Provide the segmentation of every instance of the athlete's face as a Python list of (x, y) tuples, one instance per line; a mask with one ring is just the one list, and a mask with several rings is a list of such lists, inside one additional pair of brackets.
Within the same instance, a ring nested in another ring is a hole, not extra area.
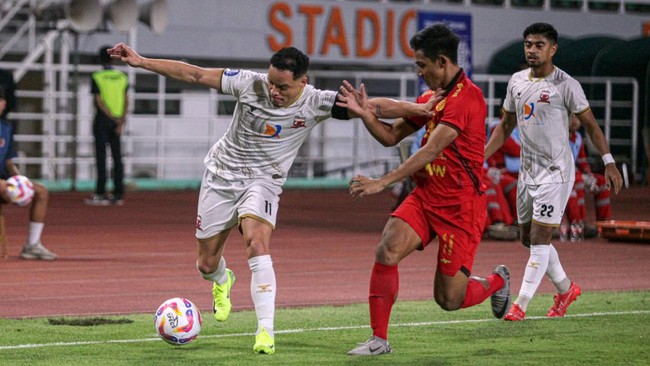
[(6, 107), (7, 103), (6, 99), (4, 97), (0, 97), (0, 113), (1, 115), (4, 111)]
[(268, 72), (268, 83), (271, 101), (275, 107), (287, 107), (294, 103), (299, 98), (301, 93), (307, 82), (307, 77), (306, 75), (294, 81), (294, 76), (293, 72), (286, 70), (280, 70), (270, 65)]
[(428, 87), (432, 90), (436, 90), (445, 86), (445, 71), (443, 65), (444, 59), (441, 57), (432, 60), (425, 55), (422, 50), (417, 50), (414, 54), (415, 63), (416, 63), (418, 75), (423, 78)]
[(539, 68), (552, 63), (552, 58), (557, 50), (557, 44), (551, 41), (539, 34), (529, 34), (524, 41), (524, 49), (526, 60), (528, 67)]

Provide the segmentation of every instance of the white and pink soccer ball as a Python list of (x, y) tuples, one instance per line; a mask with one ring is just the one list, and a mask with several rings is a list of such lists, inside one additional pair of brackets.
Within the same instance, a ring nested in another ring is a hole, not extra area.
[(33, 199), (35, 193), (33, 185), (31, 181), (26, 177), (22, 175), (16, 175), (7, 179), (7, 186), (8, 194), (12, 202), (13, 203), (19, 206), (26, 206), (30, 204)]
[(157, 310), (155, 315), (154, 322), (156, 333), (165, 341), (173, 345), (184, 345), (194, 340), (199, 335), (202, 325), (202, 319), (199, 309), (189, 300), (177, 297), (169, 299), (162, 303)]

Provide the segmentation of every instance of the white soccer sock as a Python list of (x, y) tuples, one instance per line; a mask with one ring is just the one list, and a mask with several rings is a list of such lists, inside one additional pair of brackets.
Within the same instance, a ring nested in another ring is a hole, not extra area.
[(557, 251), (551, 243), (550, 247), (549, 258), (549, 262), (548, 267), (546, 273), (549, 278), (555, 286), (558, 292), (562, 294), (567, 292), (570, 288), (571, 282), (568, 278), (560, 262), (559, 256)]
[[(519, 294), (518, 298), (515, 302), (525, 311), (529, 302), (525, 299), (532, 299), (545, 274), (548, 267), (549, 259), (550, 245), (535, 244), (530, 246), (530, 254), (528, 262), (526, 266), (521, 288)], [(523, 297), (521, 302), (519, 297)]]
[(263, 255), (248, 259), (249, 267), (252, 273), (250, 289), (255, 308), (258, 321), (258, 328), (256, 334), (260, 333), (262, 326), (266, 329), (270, 336), (273, 337), (276, 284), (276, 279), (272, 261), (270, 255)]
[(214, 282), (220, 285), (227, 281), (226, 268), (226, 262), (224, 257), (222, 256), (220, 259), (219, 265), (216, 271), (207, 274), (202, 272), (198, 269), (198, 260), (197, 263), (197, 269), (203, 278), (209, 281)]
[(30, 221), (29, 228), (28, 236), (28, 240), (27, 242), (28, 246), (33, 246), (37, 244), (41, 239), (41, 235), (44, 227), (44, 223), (40, 222), (36, 222)]

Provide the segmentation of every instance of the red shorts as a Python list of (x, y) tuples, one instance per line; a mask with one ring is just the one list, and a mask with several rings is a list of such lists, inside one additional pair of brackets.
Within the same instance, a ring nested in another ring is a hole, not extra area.
[(485, 194), (476, 197), (461, 204), (445, 206), (427, 206), (417, 193), (417, 189), (402, 202), (402, 204), (390, 215), (401, 219), (411, 226), (421, 239), (423, 248), (427, 246), (437, 235), (439, 239), (438, 262), (438, 270), (443, 274), (454, 277), (463, 266), (468, 276), (471, 271), (476, 251), (481, 239), (487, 212), (487, 202)]

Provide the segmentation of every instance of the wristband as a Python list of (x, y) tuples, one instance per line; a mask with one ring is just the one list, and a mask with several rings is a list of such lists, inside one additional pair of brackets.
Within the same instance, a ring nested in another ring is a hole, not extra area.
[(615, 163), (615, 161), (611, 153), (607, 153), (607, 154), (602, 155), (602, 159), (605, 165), (612, 164), (610, 163)]

